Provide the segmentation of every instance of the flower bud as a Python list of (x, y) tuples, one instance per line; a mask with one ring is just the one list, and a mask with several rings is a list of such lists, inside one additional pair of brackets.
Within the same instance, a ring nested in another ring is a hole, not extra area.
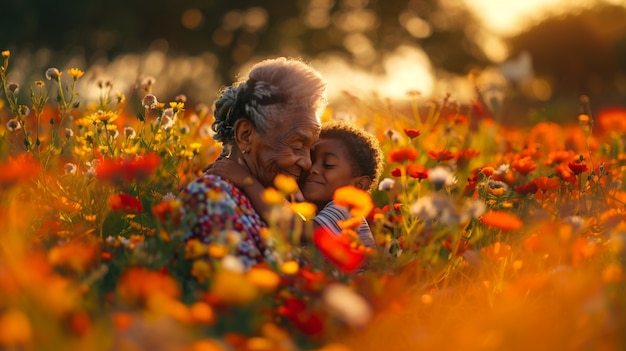
[(56, 68), (48, 68), (45, 73), (45, 76), (47, 80), (55, 79), (55, 80), (60, 78), (61, 74), (61, 72)]

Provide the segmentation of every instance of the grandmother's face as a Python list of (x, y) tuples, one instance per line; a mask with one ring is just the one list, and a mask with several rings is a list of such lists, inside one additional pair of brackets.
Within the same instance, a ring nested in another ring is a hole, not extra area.
[(297, 180), (307, 171), (311, 168), (311, 148), (318, 138), (321, 127), (320, 123), (313, 109), (295, 111), (285, 115), (280, 123), (276, 123), (263, 135), (255, 133), (250, 150), (250, 156), (247, 160), (249, 168), (262, 184), (267, 187), (273, 185), (274, 178), (280, 173), (293, 177)]

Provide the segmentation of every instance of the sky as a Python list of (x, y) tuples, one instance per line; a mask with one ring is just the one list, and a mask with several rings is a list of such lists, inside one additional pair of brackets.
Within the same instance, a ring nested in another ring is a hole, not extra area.
[(549, 14), (558, 14), (573, 10), (581, 7), (589, 7), (596, 3), (600, 3), (621, 4), (626, 6), (626, 0), (464, 0), (480, 19), (482, 19), (486, 29), (491, 31), (497, 35), (513, 35), (523, 30), (527, 25), (538, 21)]

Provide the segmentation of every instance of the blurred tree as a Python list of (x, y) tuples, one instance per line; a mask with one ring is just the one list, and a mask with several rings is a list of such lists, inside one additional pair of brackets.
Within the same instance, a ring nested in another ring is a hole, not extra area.
[(4, 3), (0, 16), (0, 48), (18, 50), (25, 48), (49, 48), (55, 51), (84, 54), (88, 63), (102, 57), (110, 59), (122, 53), (142, 52), (154, 46), (174, 54), (196, 54), (209, 51), (218, 56), (220, 73), (225, 80), (230, 80), (240, 65), (254, 56), (275, 55), (302, 55), (311, 57), (329, 51), (342, 53), (356, 65), (375, 70), (384, 53), (402, 44), (420, 45), (432, 60), (435, 67), (464, 75), (469, 67), (487, 62), (481, 51), (472, 39), (478, 28), (477, 21), (465, 8), (450, 0), (300, 0), (296, 1), (264, 0), (251, 1), (247, 0), (184, 0), (178, 1), (156, 0), (119, 0), (97, 1), (65, 0), (61, 3), (47, 0), (13, 0)]
[(603, 103), (610, 101), (624, 100), (626, 96), (626, 9), (622, 6), (598, 5), (595, 7), (567, 15), (549, 18), (541, 22), (522, 33), (507, 40), (513, 54), (525, 51), (531, 53), (534, 72), (538, 78), (545, 79), (550, 85), (552, 93), (549, 101), (554, 102), (561, 100), (574, 101), (582, 94), (590, 96), (594, 102)]

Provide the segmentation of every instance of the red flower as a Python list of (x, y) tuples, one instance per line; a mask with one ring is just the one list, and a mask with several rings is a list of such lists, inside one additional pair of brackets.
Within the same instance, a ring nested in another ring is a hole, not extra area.
[(348, 273), (352, 272), (361, 266), (365, 260), (365, 253), (360, 249), (353, 247), (352, 242), (347, 236), (341, 235), (336, 235), (330, 232), (326, 228), (319, 226), (321, 227), (316, 228), (313, 234), (313, 242), (325, 257), (334, 264), (342, 271)]
[(315, 335), (321, 333), (324, 328), (324, 324), (322, 318), (308, 309), (307, 304), (303, 301), (293, 297), (287, 297), (284, 302), (284, 305), (277, 308), (278, 314), (287, 318), (292, 321), (297, 328), (308, 335)]
[(422, 133), (418, 130), (414, 129), (404, 129), (405, 134), (410, 138), (413, 139), (419, 136)]
[(395, 162), (399, 163), (407, 161), (414, 161), (417, 159), (418, 153), (414, 148), (400, 148), (389, 151), (388, 160), (391, 164)]
[(442, 161), (447, 161), (455, 158), (455, 154), (452, 152), (448, 150), (439, 150), (437, 151), (433, 150), (429, 150), (428, 152), (428, 156), (433, 159), (439, 162)]
[(397, 167), (389, 173), (394, 177), (398, 177), (402, 176), (402, 169), (401, 167)]
[(523, 196), (527, 195), (528, 194), (532, 194), (536, 193), (539, 189), (536, 183), (532, 182), (529, 183), (524, 185), (522, 185), (515, 187), (515, 191), (519, 194)]
[(587, 166), (584, 162), (577, 160), (575, 161), (571, 161), (568, 163), (568, 167), (573, 173), (577, 175), (581, 173), (589, 171)]
[(420, 165), (414, 164), (408, 164), (406, 167), (407, 174), (412, 178), (421, 179), (427, 179), (428, 177), (428, 169)]
[(460, 167), (464, 167), (471, 159), (477, 157), (480, 153), (480, 151), (475, 149), (463, 149), (465, 150), (460, 150), (455, 153), (454, 157), (457, 161), (457, 165)]
[(137, 214), (142, 213), (143, 209), (142, 204), (139, 199), (130, 195), (124, 194), (118, 194), (116, 195), (112, 195), (109, 199), (109, 205), (112, 210), (121, 212)]
[(148, 179), (156, 170), (160, 163), (160, 159), (158, 155), (154, 153), (149, 154), (128, 159), (120, 158), (116, 160), (105, 158), (101, 159), (96, 168), (96, 172), (98, 179), (115, 183), (120, 184), (125, 181), (130, 182), (134, 180), (141, 181)]

